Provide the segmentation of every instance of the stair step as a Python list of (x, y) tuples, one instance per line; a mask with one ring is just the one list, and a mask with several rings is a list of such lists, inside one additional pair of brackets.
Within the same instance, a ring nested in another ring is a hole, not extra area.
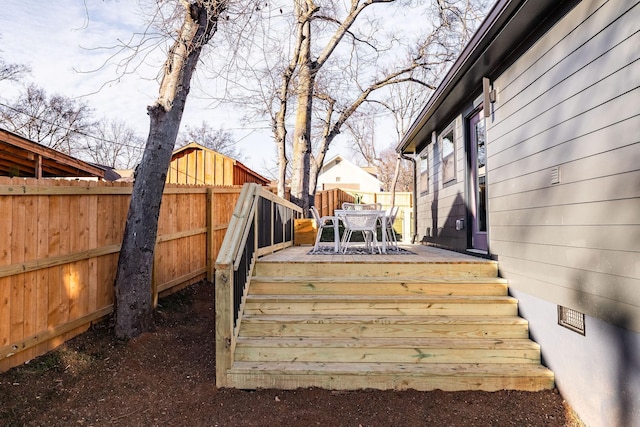
[(528, 339), (528, 321), (516, 316), (495, 317), (481, 316), (353, 316), (277, 315), (255, 315), (245, 314), (242, 320), (241, 336), (248, 337), (270, 336), (333, 337), (393, 337), (422, 338), (439, 337), (502, 338), (506, 339), (517, 338)]
[(334, 296), (328, 295), (257, 295), (249, 294), (246, 299), (244, 314), (275, 314), (279, 313), (300, 314), (361, 315), (486, 315), (511, 316), (517, 315), (517, 300), (507, 296), (410, 296), (377, 296), (343, 295)]
[(412, 339), (376, 338), (293, 338), (267, 337), (265, 338), (238, 338), (235, 353), (235, 360), (243, 361), (312, 362), (331, 362), (336, 361), (358, 363), (367, 362), (394, 363), (540, 363), (540, 345), (528, 340), (474, 339), (436, 339), (416, 338)]
[(383, 263), (377, 262), (372, 257), (372, 260), (365, 260), (338, 262), (332, 262), (328, 260), (321, 262), (257, 262), (253, 272), (257, 276), (272, 276), (351, 277), (386, 277), (390, 278), (417, 277), (497, 277), (498, 273), (497, 262), (488, 260), (453, 262), (429, 262), (425, 263), (405, 262), (387, 262)]
[(413, 363), (405, 364), (365, 363), (339, 363), (243, 362), (235, 362), (228, 372), (229, 386), (244, 389), (254, 389), (258, 386), (263, 388), (292, 389), (303, 387), (317, 387), (336, 390), (373, 389), (393, 389), (400, 390), (413, 389), (423, 391), (439, 389), (445, 391), (473, 390), (494, 391), (508, 389), (535, 391), (554, 388), (554, 374), (542, 365), (526, 364), (434, 364)]
[(388, 278), (336, 277), (314, 277), (280, 276), (276, 277), (254, 276), (251, 281), (251, 294), (324, 294), (343, 295), (347, 294), (358, 295), (507, 295), (508, 288), (507, 283), (504, 279), (486, 277), (444, 280), (440, 278), (404, 278), (400, 281), (393, 281)]

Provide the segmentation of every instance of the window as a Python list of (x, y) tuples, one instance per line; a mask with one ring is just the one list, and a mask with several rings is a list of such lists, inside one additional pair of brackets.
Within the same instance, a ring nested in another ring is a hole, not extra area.
[(449, 129), (440, 136), (440, 141), (442, 157), (442, 162), (443, 184), (446, 184), (456, 179), (455, 154), (455, 144), (453, 127)]
[(419, 188), (420, 194), (424, 194), (428, 193), (429, 187), (429, 176), (428, 153), (428, 147), (420, 154), (419, 161), (419, 168), (420, 173), (419, 178), (419, 183), (420, 187)]

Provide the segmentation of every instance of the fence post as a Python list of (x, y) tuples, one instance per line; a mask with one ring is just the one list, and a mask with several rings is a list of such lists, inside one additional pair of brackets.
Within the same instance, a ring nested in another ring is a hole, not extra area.
[(215, 259), (213, 259), (214, 249), (214, 237), (213, 222), (214, 188), (208, 188), (206, 198), (206, 225), (207, 229), (206, 244), (206, 256), (207, 280), (212, 283), (214, 282), (215, 264)]
[(332, 189), (328, 196), (329, 196), (328, 205), (328, 210), (327, 215), (332, 216), (334, 215), (334, 212), (336, 208), (336, 204), (335, 204), (337, 189), (333, 188), (335, 189)]

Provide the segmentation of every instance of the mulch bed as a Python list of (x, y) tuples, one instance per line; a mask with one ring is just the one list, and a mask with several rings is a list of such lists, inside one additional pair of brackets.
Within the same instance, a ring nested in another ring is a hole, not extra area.
[(115, 340), (108, 320), (50, 353), (0, 375), (0, 426), (57, 426), (301, 426), (313, 425), (330, 426), (576, 426), (580, 424), (556, 390), (533, 393), (512, 391), (489, 392), (455, 392), (380, 391), (368, 390), (345, 392), (316, 389), (246, 391), (215, 388), (215, 371), (213, 284), (202, 282), (160, 301), (155, 330), (126, 343)]

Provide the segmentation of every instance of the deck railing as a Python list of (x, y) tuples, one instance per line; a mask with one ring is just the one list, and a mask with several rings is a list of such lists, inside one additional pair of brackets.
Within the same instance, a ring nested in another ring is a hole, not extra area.
[(247, 292), (256, 258), (293, 245), (293, 235), (294, 219), (301, 217), (302, 211), (299, 207), (273, 194), (257, 184), (244, 184), (222, 244), (215, 266), (216, 354), (216, 385), (223, 388), (226, 384), (226, 371), (231, 367), (236, 340), (241, 320), (243, 302)]

